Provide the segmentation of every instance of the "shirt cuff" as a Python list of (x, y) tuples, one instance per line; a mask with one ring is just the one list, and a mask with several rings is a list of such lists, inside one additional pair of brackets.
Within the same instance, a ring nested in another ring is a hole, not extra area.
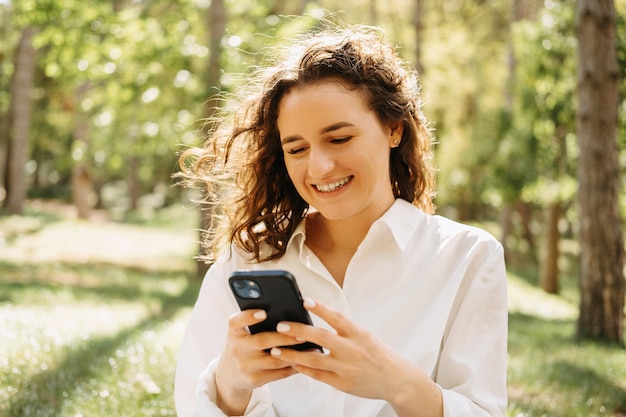
[(444, 413), (444, 417), (504, 417), (504, 411), (494, 408), (487, 410), (480, 407), (462, 394), (451, 390), (444, 389), (440, 387), (442, 394)]
[[(196, 395), (198, 398), (198, 408), (195, 413), (196, 417), (222, 417), (227, 416), (217, 405), (217, 390), (215, 376), (220, 357), (218, 355), (200, 375), (196, 391)], [(253, 390), (249, 403), (244, 413), (241, 417), (264, 417), (272, 404), (272, 397), (268, 388), (263, 386)]]

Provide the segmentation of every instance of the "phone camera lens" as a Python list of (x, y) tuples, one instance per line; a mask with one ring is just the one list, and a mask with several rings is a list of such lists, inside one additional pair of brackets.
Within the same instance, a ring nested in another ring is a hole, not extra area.
[(257, 299), (261, 298), (262, 294), (260, 287), (255, 281), (251, 280), (235, 280), (232, 285), (235, 292), (239, 297), (246, 299)]

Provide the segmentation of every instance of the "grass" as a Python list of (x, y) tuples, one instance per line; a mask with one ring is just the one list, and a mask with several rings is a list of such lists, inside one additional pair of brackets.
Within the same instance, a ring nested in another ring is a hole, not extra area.
[[(175, 416), (173, 401), (173, 378), (177, 354), (188, 316), (199, 286), (190, 278), (195, 269), (192, 258), (196, 246), (192, 215), (176, 218), (181, 227), (165, 212), (155, 221), (158, 226), (141, 226), (104, 221), (85, 222), (31, 211), (27, 216), (0, 217), (0, 260), (0, 417), (43, 416)], [(178, 209), (179, 215), (191, 212)]]
[(549, 295), (535, 288), (514, 273), (509, 273), (509, 357), (508, 376), (509, 404), (507, 417), (567, 417), (626, 416), (626, 351), (618, 346), (587, 342), (576, 342), (574, 338), (577, 313), (576, 305), (560, 296)]
[(571, 320), (547, 319), (520, 313), (510, 315), (509, 358), (509, 407), (507, 415), (531, 417), (549, 416), (572, 417), (622, 416), (626, 407), (626, 360), (624, 351), (610, 346), (592, 343), (576, 343), (571, 340), (575, 323)]
[[(192, 257), (196, 248), (195, 210), (176, 207), (143, 215), (128, 216), (123, 223), (100, 219), (90, 222), (82, 222), (55, 208), (33, 204), (25, 216), (0, 217), (0, 397), (0, 417), (54, 416), (71, 417), (126, 416), (174, 416), (173, 378), (177, 353), (187, 320), (198, 290), (198, 282), (192, 279), (195, 267)], [(572, 259), (576, 254), (564, 254), (562, 284), (563, 296), (548, 295), (536, 288), (536, 271), (525, 262), (512, 262), (526, 267), (509, 269), (510, 330), (509, 335), (509, 400), (508, 417), (557, 417), (626, 416), (626, 350), (593, 342), (577, 343), (573, 338), (577, 313), (577, 298)]]

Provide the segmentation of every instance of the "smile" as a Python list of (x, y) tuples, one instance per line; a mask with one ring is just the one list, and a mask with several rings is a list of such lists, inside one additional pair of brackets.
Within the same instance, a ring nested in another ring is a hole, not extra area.
[(314, 184), (315, 188), (319, 191), (325, 193), (336, 191), (338, 189), (342, 187), (350, 181), (353, 177), (351, 176), (330, 184), (326, 184), (320, 185)]

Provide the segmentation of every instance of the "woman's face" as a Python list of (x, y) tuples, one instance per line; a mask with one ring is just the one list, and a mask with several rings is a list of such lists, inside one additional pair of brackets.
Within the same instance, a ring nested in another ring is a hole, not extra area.
[(371, 223), (378, 218), (392, 205), (394, 200), (389, 171), (390, 148), (397, 145), (393, 141), (399, 141), (402, 134), (402, 123), (396, 128), (382, 124), (358, 91), (348, 89), (338, 81), (330, 80), (293, 89), (283, 97), (279, 104), (277, 124), (287, 170), (290, 178), (303, 199), (329, 220), (357, 220)]

